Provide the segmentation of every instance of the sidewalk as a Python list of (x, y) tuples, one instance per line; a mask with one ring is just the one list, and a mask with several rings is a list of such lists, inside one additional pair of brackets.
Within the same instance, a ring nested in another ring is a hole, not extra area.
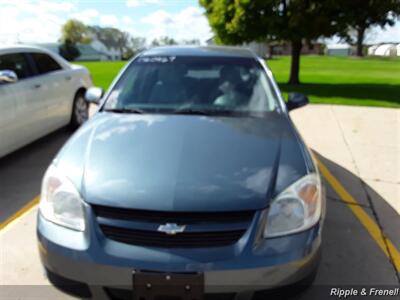
[[(360, 180), (358, 189), (354, 184), (349, 187), (354, 196), (362, 200), (361, 204), (371, 208), (383, 229), (396, 242), (398, 249), (400, 245), (400, 191), (400, 109), (330, 105), (309, 105), (290, 113), (293, 120), (301, 134), (310, 148), (356, 175)], [(346, 178), (341, 178), (342, 183), (346, 185)]]

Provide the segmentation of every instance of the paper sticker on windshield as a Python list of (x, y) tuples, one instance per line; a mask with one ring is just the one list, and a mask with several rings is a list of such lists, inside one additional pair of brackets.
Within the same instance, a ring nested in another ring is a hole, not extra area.
[(168, 63), (173, 62), (176, 58), (176, 56), (152, 56), (150, 57), (140, 57), (138, 60), (138, 62), (143, 63)]

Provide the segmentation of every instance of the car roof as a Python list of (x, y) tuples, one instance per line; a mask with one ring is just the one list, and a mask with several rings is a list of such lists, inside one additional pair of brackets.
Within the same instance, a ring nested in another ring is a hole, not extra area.
[(144, 51), (140, 56), (166, 56), (164, 55), (173, 56), (187, 56), (210, 57), (232, 57), (251, 58), (256, 59), (257, 57), (250, 49), (242, 47), (224, 46), (165, 46), (161, 47), (157, 47)]
[(21, 44), (18, 44), (14, 45), (0, 45), (0, 54), (24, 53), (24, 52), (39, 53), (44, 53), (49, 55), (64, 67), (70, 67), (70, 65), (66, 60), (56, 53), (45, 48), (33, 45)]
[(32, 45), (21, 44), (18, 44), (14, 45), (0, 45), (0, 50), (15, 51), (34, 51), (49, 52), (47, 49), (40, 47)]

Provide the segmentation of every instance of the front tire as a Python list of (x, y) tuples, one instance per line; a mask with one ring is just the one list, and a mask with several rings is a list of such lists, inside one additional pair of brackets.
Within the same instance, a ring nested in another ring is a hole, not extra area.
[(89, 112), (89, 106), (87, 102), (85, 101), (83, 92), (78, 92), (75, 97), (73, 105), (71, 119), (70, 126), (72, 129), (76, 129), (82, 125), (82, 124), (88, 120)]

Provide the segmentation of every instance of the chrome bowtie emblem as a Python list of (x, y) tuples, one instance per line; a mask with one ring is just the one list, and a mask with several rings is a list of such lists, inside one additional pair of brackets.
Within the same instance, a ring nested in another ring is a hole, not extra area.
[(163, 225), (160, 225), (157, 230), (160, 232), (163, 232), (167, 234), (168, 235), (175, 235), (175, 234), (184, 232), (186, 225), (178, 225), (175, 223), (167, 223)]

